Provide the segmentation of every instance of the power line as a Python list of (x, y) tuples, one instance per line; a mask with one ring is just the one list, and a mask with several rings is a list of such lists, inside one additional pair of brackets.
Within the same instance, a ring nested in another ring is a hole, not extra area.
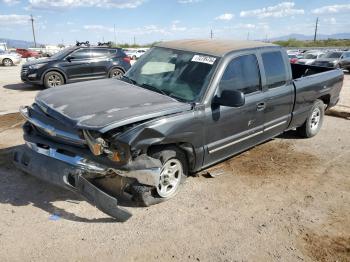
[(31, 13), (31, 18), (30, 19), (32, 27), (32, 30), (34, 42), (34, 46), (36, 49), (36, 40), (34, 26), (34, 19)]

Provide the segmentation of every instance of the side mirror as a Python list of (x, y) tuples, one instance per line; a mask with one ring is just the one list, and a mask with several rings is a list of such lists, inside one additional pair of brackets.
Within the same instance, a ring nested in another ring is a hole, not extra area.
[(74, 59), (74, 57), (72, 56), (67, 56), (66, 59), (68, 62), (72, 62), (70, 61)]
[(214, 98), (213, 103), (217, 105), (219, 105), (231, 107), (239, 107), (244, 105), (245, 103), (245, 96), (243, 92), (235, 90), (223, 90), (221, 93), (220, 97), (216, 95)]

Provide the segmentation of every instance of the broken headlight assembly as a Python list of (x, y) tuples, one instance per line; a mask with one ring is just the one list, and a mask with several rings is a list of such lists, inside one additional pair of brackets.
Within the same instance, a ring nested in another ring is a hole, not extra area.
[(111, 160), (115, 162), (125, 162), (127, 161), (129, 157), (128, 150), (128, 146), (125, 145), (118, 142), (113, 139), (113, 142), (108, 141), (102, 138), (99, 133), (91, 131), (85, 130), (83, 130), (83, 135), (92, 153), (96, 156), (104, 154), (105, 155)]

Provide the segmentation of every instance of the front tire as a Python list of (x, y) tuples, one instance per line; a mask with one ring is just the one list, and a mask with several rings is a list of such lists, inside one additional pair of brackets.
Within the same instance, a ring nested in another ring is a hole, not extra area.
[(147, 186), (140, 185), (136, 185), (132, 186), (133, 196), (134, 194), (134, 200), (143, 206), (148, 206), (159, 203), (163, 202), (174, 197), (179, 191), (182, 185), (186, 179), (188, 172), (188, 167), (186, 155), (184, 152), (176, 147), (170, 146), (171, 147), (159, 148), (154, 149), (148, 154), (152, 157), (161, 161), (162, 165), (160, 177), (160, 181), (157, 187), (152, 188)]
[(53, 71), (54, 72), (49, 72), (45, 75), (44, 80), (44, 87), (46, 88), (50, 88), (63, 85), (64, 83), (64, 77), (60, 73)]
[(325, 107), (324, 103), (320, 100), (316, 100), (308, 116), (306, 121), (302, 126), (297, 128), (297, 131), (299, 135), (305, 138), (310, 138), (314, 136), (319, 132), (321, 128), (323, 123)]
[(3, 62), (2, 62), (4, 66), (12, 66), (13, 65), (13, 61), (11, 59), (7, 58), (3, 59)]

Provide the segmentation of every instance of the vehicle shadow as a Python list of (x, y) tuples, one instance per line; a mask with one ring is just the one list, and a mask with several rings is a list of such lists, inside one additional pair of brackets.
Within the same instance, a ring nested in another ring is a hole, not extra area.
[(277, 136), (277, 138), (289, 140), (290, 139), (294, 139), (292, 140), (299, 139), (305, 139), (299, 135), (298, 134), (296, 130), (290, 130), (288, 131), (287, 131)]
[(4, 85), (3, 88), (11, 90), (24, 91), (33, 91), (40, 90), (44, 89), (42, 87), (38, 85), (34, 85), (25, 83), (18, 83), (16, 84), (12, 84)]
[(45, 211), (49, 214), (58, 216), (63, 219), (77, 222), (92, 223), (104, 223), (119, 222), (116, 219), (109, 217), (90, 219), (81, 217), (76, 214), (69, 212), (62, 208), (55, 206), (55, 202), (60, 201), (66, 201), (74, 204), (78, 204), (85, 199), (72, 192), (55, 186), (19, 171), (12, 163), (12, 152), (22, 146), (16, 146), (10, 148), (0, 149), (0, 204), (9, 204), (13, 206), (23, 206), (32, 205)]

